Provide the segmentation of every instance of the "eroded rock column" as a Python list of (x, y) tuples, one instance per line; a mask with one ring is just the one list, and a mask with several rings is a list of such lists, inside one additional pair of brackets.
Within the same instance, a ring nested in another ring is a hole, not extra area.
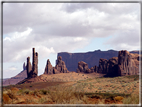
[(30, 57), (27, 57), (27, 78), (30, 78), (31, 76), (32, 68), (30, 60)]
[(32, 77), (36, 77), (38, 73), (38, 53), (36, 52), (35, 54), (35, 48), (33, 48), (33, 57), (32, 70)]

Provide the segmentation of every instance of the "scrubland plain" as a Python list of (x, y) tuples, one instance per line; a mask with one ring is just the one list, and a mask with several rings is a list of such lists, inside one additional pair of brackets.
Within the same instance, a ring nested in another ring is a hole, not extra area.
[(103, 77), (103, 75), (96, 73), (88, 74), (71, 72), (69, 73), (64, 73), (49, 75), (45, 75), (45, 74), (40, 76), (34, 80), (33, 81), (31, 80), (27, 83), (16, 85), (12, 85), (3, 87), (3, 104), (139, 104), (139, 84), (140, 80), (138, 75), (124, 76), (109, 78), (111, 77)]

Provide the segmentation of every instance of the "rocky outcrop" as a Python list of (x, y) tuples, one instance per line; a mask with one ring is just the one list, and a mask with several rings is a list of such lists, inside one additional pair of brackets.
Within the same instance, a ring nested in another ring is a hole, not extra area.
[(91, 71), (88, 67), (88, 64), (82, 61), (78, 62), (78, 67), (76, 71), (77, 73), (81, 72), (86, 73), (91, 73)]
[(112, 57), (114, 58), (110, 58), (107, 63), (107, 76), (112, 76), (110, 77), (118, 76), (118, 71), (117, 73), (118, 69), (118, 57)]
[(118, 60), (118, 74), (119, 76), (130, 75), (138, 75), (139, 73), (139, 55), (137, 54), (132, 54), (125, 50), (121, 50), (123, 51), (119, 51)]
[(53, 68), (48, 58), (47, 63), (45, 69), (44, 74), (53, 74), (64, 73), (68, 73), (69, 71), (67, 69), (64, 61), (62, 61), (62, 57), (60, 55), (57, 60), (56, 66), (54, 67)]
[(58, 72), (59, 71), (61, 73), (68, 73), (69, 71), (67, 69), (64, 61), (62, 61), (62, 57), (60, 55), (57, 60), (57, 65), (56, 63), (55, 70), (56, 68)]
[(107, 68), (108, 60), (106, 59), (100, 58), (99, 63), (98, 72), (101, 73), (105, 73), (103, 74), (107, 73)]
[(53, 74), (59, 74), (60, 73), (54, 66), (53, 69)]
[(47, 63), (45, 69), (44, 74), (53, 74), (53, 68), (48, 58)]
[(106, 59), (100, 58), (99, 63), (99, 67), (95, 66), (90, 68), (89, 70), (88, 65), (88, 64), (82, 61), (80, 62), (78, 62), (78, 67), (76, 71), (79, 73), (79, 72), (90, 73), (96, 72), (99, 73), (106, 74), (106, 76), (110, 76), (112, 77), (117, 76), (132, 75), (138, 75), (139, 73), (139, 62), (140, 58), (141, 58), (139, 54), (134, 53), (133, 55), (133, 53), (129, 53), (129, 52), (125, 50), (126, 51), (121, 50), (123, 51), (119, 51), (118, 57), (113, 57), (108, 60)]
[(27, 58), (27, 78), (33, 78), (37, 76), (38, 74), (38, 53), (36, 52), (35, 54), (35, 48), (33, 48), (33, 60), (32, 65), (31, 67), (30, 57)]

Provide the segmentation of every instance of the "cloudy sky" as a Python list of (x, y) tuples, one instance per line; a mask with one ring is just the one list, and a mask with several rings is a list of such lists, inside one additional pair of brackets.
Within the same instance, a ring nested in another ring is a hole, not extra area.
[(3, 78), (8, 78), (16, 75), (22, 70), (23, 64), (28, 56), (31, 57), (31, 63), (32, 61), (32, 49), (34, 46), (37, 53), (38, 51), (39, 58), (39, 62), (38, 66), (39, 70), (39, 75), (43, 74), (45, 67), (47, 59), (50, 59), (52, 65), (55, 66), (55, 61), (57, 58), (57, 53), (60, 52), (72, 52), (72, 53), (93, 51), (99, 49), (105, 51), (111, 49), (118, 50), (126, 50), (130, 51), (135, 50), (140, 50), (140, 3), (4, 3), (3, 6)]

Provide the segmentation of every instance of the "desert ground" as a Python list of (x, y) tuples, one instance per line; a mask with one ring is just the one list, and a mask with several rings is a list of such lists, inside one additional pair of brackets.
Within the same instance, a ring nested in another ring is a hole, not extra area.
[(45, 74), (39, 76), (31, 79), (22, 84), (14, 85), (7, 86), (3, 87), (3, 104), (139, 104), (139, 84), (140, 80), (138, 75), (124, 76), (109, 78), (111, 77), (103, 77), (104, 75), (103, 74), (95, 73), (88, 73), (90, 74), (80, 73), (71, 72), (69, 73), (64, 73), (47, 75)]

